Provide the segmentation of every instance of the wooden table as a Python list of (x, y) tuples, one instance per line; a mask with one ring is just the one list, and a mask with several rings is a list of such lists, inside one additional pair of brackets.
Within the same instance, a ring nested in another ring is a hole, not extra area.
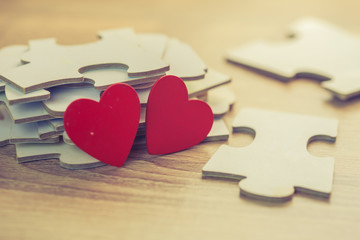
[[(225, 1), (196, 1), (184, 0), (175, 2), (159, 0), (147, 1), (90, 1), (0, 0), (0, 47), (15, 44), (26, 44), (29, 39), (56, 37), (61, 44), (76, 44), (94, 41), (97, 30), (125, 27), (132, 27), (138, 32), (160, 32), (180, 39), (190, 44), (209, 66), (233, 77), (231, 88), (236, 93), (237, 101), (231, 113), (225, 117), (229, 127), (237, 112), (244, 107), (252, 107), (338, 118), (340, 123), (336, 144), (314, 142), (308, 146), (310, 153), (319, 156), (332, 156), (336, 158), (333, 191), (329, 202), (302, 194), (295, 194), (293, 200), (282, 204), (273, 204), (255, 201), (239, 196), (238, 181), (214, 179), (202, 179), (201, 169), (216, 150), (223, 142), (201, 144), (183, 152), (162, 156), (149, 156), (145, 150), (134, 150), (123, 168), (107, 166), (89, 170), (72, 171), (61, 168), (56, 160), (40, 161), (23, 164), (16, 163), (14, 146), (8, 146), (0, 149), (0, 239), (222, 239), (360, 239), (360, 98), (344, 102), (336, 100), (314, 80), (298, 79), (286, 84), (252, 72), (226, 62), (223, 57), (227, 49), (260, 38), (272, 40), (281, 40), (288, 24), (303, 16), (314, 16), (334, 23), (349, 31), (360, 34), (359, 1), (314, 1), (310, 0), (294, 1)], [(234, 146), (245, 146), (252, 142), (252, 137), (245, 134), (233, 134), (227, 144)]]

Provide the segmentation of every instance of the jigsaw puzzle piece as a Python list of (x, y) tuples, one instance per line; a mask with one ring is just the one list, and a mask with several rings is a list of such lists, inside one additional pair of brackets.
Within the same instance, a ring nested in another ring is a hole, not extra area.
[(294, 37), (290, 40), (284, 43), (270, 43), (262, 41), (257, 41), (239, 48), (233, 49), (228, 52), (227, 58), (230, 62), (234, 62), (243, 65), (284, 81), (288, 81), (296, 77), (308, 77), (323, 80), (331, 79), (321, 83), (323, 87), (331, 92), (340, 99), (345, 100), (349, 98), (360, 94), (360, 72), (358, 64), (360, 60), (360, 38), (319, 20), (306, 18), (298, 21), (292, 25), (291, 31)]
[(38, 130), (38, 134), (40, 138), (40, 139), (44, 139), (52, 137), (55, 137), (60, 135), (64, 132), (62, 131), (56, 131), (56, 129), (51, 125), (49, 121), (46, 120), (42, 121), (36, 122)]
[(136, 36), (139, 42), (140, 46), (148, 52), (149, 52), (153, 55), (159, 58), (163, 58), (165, 52), (168, 44), (168, 38), (166, 35), (162, 34), (158, 34), (154, 33), (151, 34), (145, 33), (141, 34), (137, 34)]
[(207, 69), (205, 64), (192, 48), (187, 44), (182, 42), (177, 39), (172, 38), (168, 42), (166, 50), (163, 58), (165, 62), (169, 63), (171, 67), (170, 66), (170, 71), (167, 72), (168, 75), (174, 75), (179, 77), (184, 80), (193, 80), (204, 79)]
[(0, 73), (0, 79), (10, 84), (24, 93), (25, 93), (49, 87), (69, 83), (83, 82), (83, 77), (74, 66), (69, 59), (67, 59), (66, 53), (60, 51), (56, 49), (56, 43), (55, 39), (43, 39), (39, 40), (34, 40), (29, 42), (29, 50), (23, 59), (26, 62), (26, 56), (36, 55), (32, 53), (37, 50), (39, 56), (33, 57), (31, 62)]
[(49, 120), (48, 121), (56, 131), (65, 131), (64, 127), (63, 120), (62, 118), (58, 118)]
[[(0, 72), (5, 72), (20, 66), (24, 64), (21, 62), (21, 57), (28, 49), (28, 47), (23, 45), (14, 45), (10, 46), (0, 49)], [(49, 93), (45, 90), (41, 90), (34, 92), (27, 96), (23, 93), (18, 90), (10, 85), (6, 84), (0, 80), (0, 91), (4, 91), (9, 104), (13, 104), (27, 102), (44, 100), (49, 97)]]
[(88, 70), (83, 72), (84, 78), (85, 76), (85, 81), (89, 82), (94, 85), (95, 89), (103, 91), (104, 90), (111, 85), (117, 83), (126, 83), (134, 87), (141, 84), (153, 84), (156, 80), (165, 75), (165, 72), (153, 75), (149, 75), (138, 77), (129, 77), (127, 72), (126, 67), (116, 66), (109, 66), (111, 67), (106, 67)]
[[(184, 81), (185, 84), (188, 90), (189, 98), (197, 97), (199, 95), (208, 91), (209, 90), (220, 86), (231, 82), (231, 78), (230, 77), (226, 75), (211, 69), (209, 69), (204, 79), (197, 80), (191, 81)], [(139, 89), (141, 90), (136, 90), (142, 106), (145, 106), (151, 89)]]
[(331, 192), (333, 179), (334, 161), (333, 157), (317, 157), (310, 155), (306, 148), (309, 141), (320, 140), (334, 142), (336, 137), (338, 121), (333, 119), (253, 109), (243, 109), (236, 117), (233, 123), (233, 132), (241, 131), (255, 133), (255, 140), (247, 147), (239, 148), (222, 145), (203, 168), (203, 176), (222, 177), (238, 179), (247, 178), (239, 183), (241, 194), (272, 201), (281, 201), (291, 199), (294, 190), (329, 198)]
[(104, 163), (97, 160), (84, 152), (75, 146), (69, 145), (65, 143), (47, 144), (43, 144), (39, 143), (35, 144), (27, 143), (29, 144), (16, 144), (16, 150), (17, 162), (21, 163), (39, 160), (46, 160), (56, 158), (60, 160), (60, 165), (65, 168), (70, 169), (85, 169), (97, 167), (105, 165)]
[(80, 73), (93, 69), (116, 66), (126, 67), (128, 76), (134, 77), (159, 74), (160, 75), (169, 69), (169, 65), (162, 60), (148, 53), (138, 46), (136, 39), (131, 43), (132, 35), (130, 31), (115, 30), (111, 31), (99, 33), (102, 39), (96, 42), (81, 45), (65, 46), (57, 44), (55, 39), (46, 39), (34, 40), (29, 42), (30, 50), (22, 58), (27, 64), (16, 68), (0, 75), (0, 77), (25, 93), (40, 89), (68, 83), (73, 83), (82, 82), (83, 78)]
[(48, 113), (54, 117), (58, 118), (62, 118), (66, 109), (70, 103), (77, 99), (84, 98), (91, 99), (99, 102), (100, 96), (100, 92), (93, 87), (81, 87), (83, 88), (75, 87), (67, 87), (60, 86), (49, 89), (51, 93), (51, 98), (43, 102), (44, 107)]
[(35, 122), (44, 120), (53, 119), (54, 117), (52, 116), (46, 111), (41, 102), (22, 103), (20, 104), (12, 105), (8, 105), (6, 98), (4, 93), (0, 93), (0, 102), (3, 102), (6, 106), (10, 113), (11, 117), (16, 124), (23, 123)]
[(235, 99), (235, 95), (230, 89), (223, 87), (219, 87), (221, 88), (216, 88), (209, 91), (205, 101), (208, 103), (212, 110), (215, 118), (220, 118), (225, 115), (225, 114), (231, 110), (232, 106), (235, 102), (236, 98)]
[[(20, 57), (23, 53), (27, 51), (28, 47), (24, 45), (12, 45), (14, 46), (9, 46), (1, 49), (0, 52), (0, 72), (6, 71), (8, 70), (16, 67), (22, 65), (22, 63)], [(4, 91), (5, 89), (5, 83), (0, 80), (0, 91)]]
[(43, 139), (45, 138), (40, 138), (39, 132), (38, 131), (38, 127), (37, 123), (25, 123), (23, 124), (12, 124), (11, 126), (10, 141), (11, 144), (20, 143), (39, 143), (37, 142), (46, 143), (54, 143), (59, 142), (59, 136), (53, 136), (49, 138)]
[(0, 146), (17, 143), (41, 142), (44, 143), (52, 143), (59, 142), (59, 137), (54, 136), (51, 138), (40, 138), (40, 135), (38, 133), (38, 128), (36, 123), (15, 124), (11, 118), (5, 105), (0, 103)]
[(10, 139), (11, 127), (13, 123), (13, 122), (9, 114), (8, 114), (6, 106), (2, 103), (0, 101), (0, 147), (10, 144), (9, 139)]
[(3, 102), (7, 108), (13, 120), (16, 124), (21, 123), (26, 123), (33, 122), (50, 119), (55, 118), (50, 115), (47, 112), (43, 107), (41, 103), (42, 102), (22, 103), (23, 104), (10, 105), (8, 104), (4, 93), (0, 93), (0, 102)]
[(34, 102), (46, 100), (50, 98), (50, 92), (44, 89), (42, 89), (27, 93), (24, 93), (8, 84), (5, 87), (5, 95), (8, 101), (9, 105), (24, 103)]
[(209, 133), (203, 142), (218, 141), (227, 141), (228, 139), (230, 134), (228, 129), (223, 119), (214, 119), (214, 121), (211, 129)]

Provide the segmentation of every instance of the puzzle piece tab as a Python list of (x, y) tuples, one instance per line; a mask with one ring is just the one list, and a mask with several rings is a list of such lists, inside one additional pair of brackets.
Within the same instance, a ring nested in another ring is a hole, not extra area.
[(227, 55), (228, 60), (251, 68), (284, 81), (288, 81), (296, 77), (305, 77), (316, 78), (321, 80), (330, 79), (321, 83), (324, 88), (328, 90), (340, 99), (345, 100), (349, 98), (360, 94), (360, 72), (359, 68), (360, 56), (360, 37), (356, 35), (348, 33), (329, 24), (316, 19), (306, 18), (298, 21), (291, 26), (291, 32), (295, 37), (287, 42), (281, 43), (270, 43), (262, 41), (258, 41), (229, 51)]
[(334, 142), (337, 132), (338, 120), (332, 119), (254, 109), (242, 109), (236, 117), (233, 123), (233, 131), (255, 132), (255, 138), (252, 144), (243, 148), (239, 148), (222, 145), (203, 168), (203, 176), (231, 178), (241, 180), (239, 184), (241, 193), (256, 198), (277, 201), (287, 200), (291, 198), (295, 190), (325, 197), (329, 197), (332, 188), (334, 161), (333, 157), (317, 157), (310, 155), (306, 148), (307, 144), (313, 140), (321, 140)]

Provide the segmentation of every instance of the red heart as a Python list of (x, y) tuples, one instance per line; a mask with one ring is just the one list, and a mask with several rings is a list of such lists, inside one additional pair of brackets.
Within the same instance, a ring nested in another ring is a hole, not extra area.
[(205, 139), (211, 129), (213, 122), (213, 114), (211, 109), (208, 104), (200, 100), (189, 100), (186, 86), (182, 80), (175, 76), (168, 75), (161, 78), (155, 83), (150, 92), (147, 104), (146, 117), (146, 135), (147, 149), (150, 154), (164, 154), (171, 153), (183, 150), (193, 146), (199, 143)]
[(64, 126), (67, 133), (71, 140), (81, 149), (90, 155), (99, 160), (108, 164), (121, 167), (127, 158), (132, 146), (138, 127), (140, 115), (140, 103), (137, 94), (133, 88), (126, 84), (120, 84), (115, 84), (106, 89), (102, 95), (99, 102), (89, 99), (79, 99), (72, 102), (65, 111), (64, 118)]

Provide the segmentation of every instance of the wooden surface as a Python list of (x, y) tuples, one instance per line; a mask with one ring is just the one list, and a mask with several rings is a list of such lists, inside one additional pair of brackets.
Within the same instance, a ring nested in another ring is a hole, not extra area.
[[(201, 144), (183, 152), (161, 156), (150, 156), (143, 150), (134, 151), (123, 168), (106, 166), (91, 170), (72, 171), (61, 168), (55, 160), (41, 161), (23, 164), (16, 164), (14, 146), (8, 146), (0, 149), (0, 239), (209, 239), (360, 239), (360, 233), (360, 97), (345, 103), (337, 101), (315, 81), (299, 79), (287, 84), (257, 74), (226, 62), (223, 57), (227, 49), (258, 38), (281, 40), (287, 25), (301, 16), (314, 16), (334, 23), (349, 31), (360, 34), (359, 1), (327, 1), (323, 0), (281, 1), (225, 1), (200, 1), (186, 0), (174, 2), (161, 0), (149, 1), (32, 1), (0, 0), (0, 47), (12, 44), (24, 44), (32, 38), (56, 37), (62, 44), (77, 44), (95, 40), (95, 33), (99, 30), (123, 27), (133, 27), (138, 32), (160, 32), (180, 39), (190, 44), (210, 67), (233, 76), (231, 87), (237, 95), (237, 101), (231, 113), (225, 117), (229, 127), (236, 113), (243, 107), (253, 107), (338, 118), (340, 122), (338, 137), (336, 144), (314, 142), (307, 149), (316, 156), (335, 156), (335, 175), (332, 195), (329, 202), (302, 194), (295, 194), (293, 200), (283, 204), (269, 204), (239, 197), (238, 181), (228, 181), (217, 179), (202, 179), (201, 170), (210, 157), (223, 142)], [(252, 140), (251, 136), (236, 133), (227, 142), (232, 146), (247, 146)]]

